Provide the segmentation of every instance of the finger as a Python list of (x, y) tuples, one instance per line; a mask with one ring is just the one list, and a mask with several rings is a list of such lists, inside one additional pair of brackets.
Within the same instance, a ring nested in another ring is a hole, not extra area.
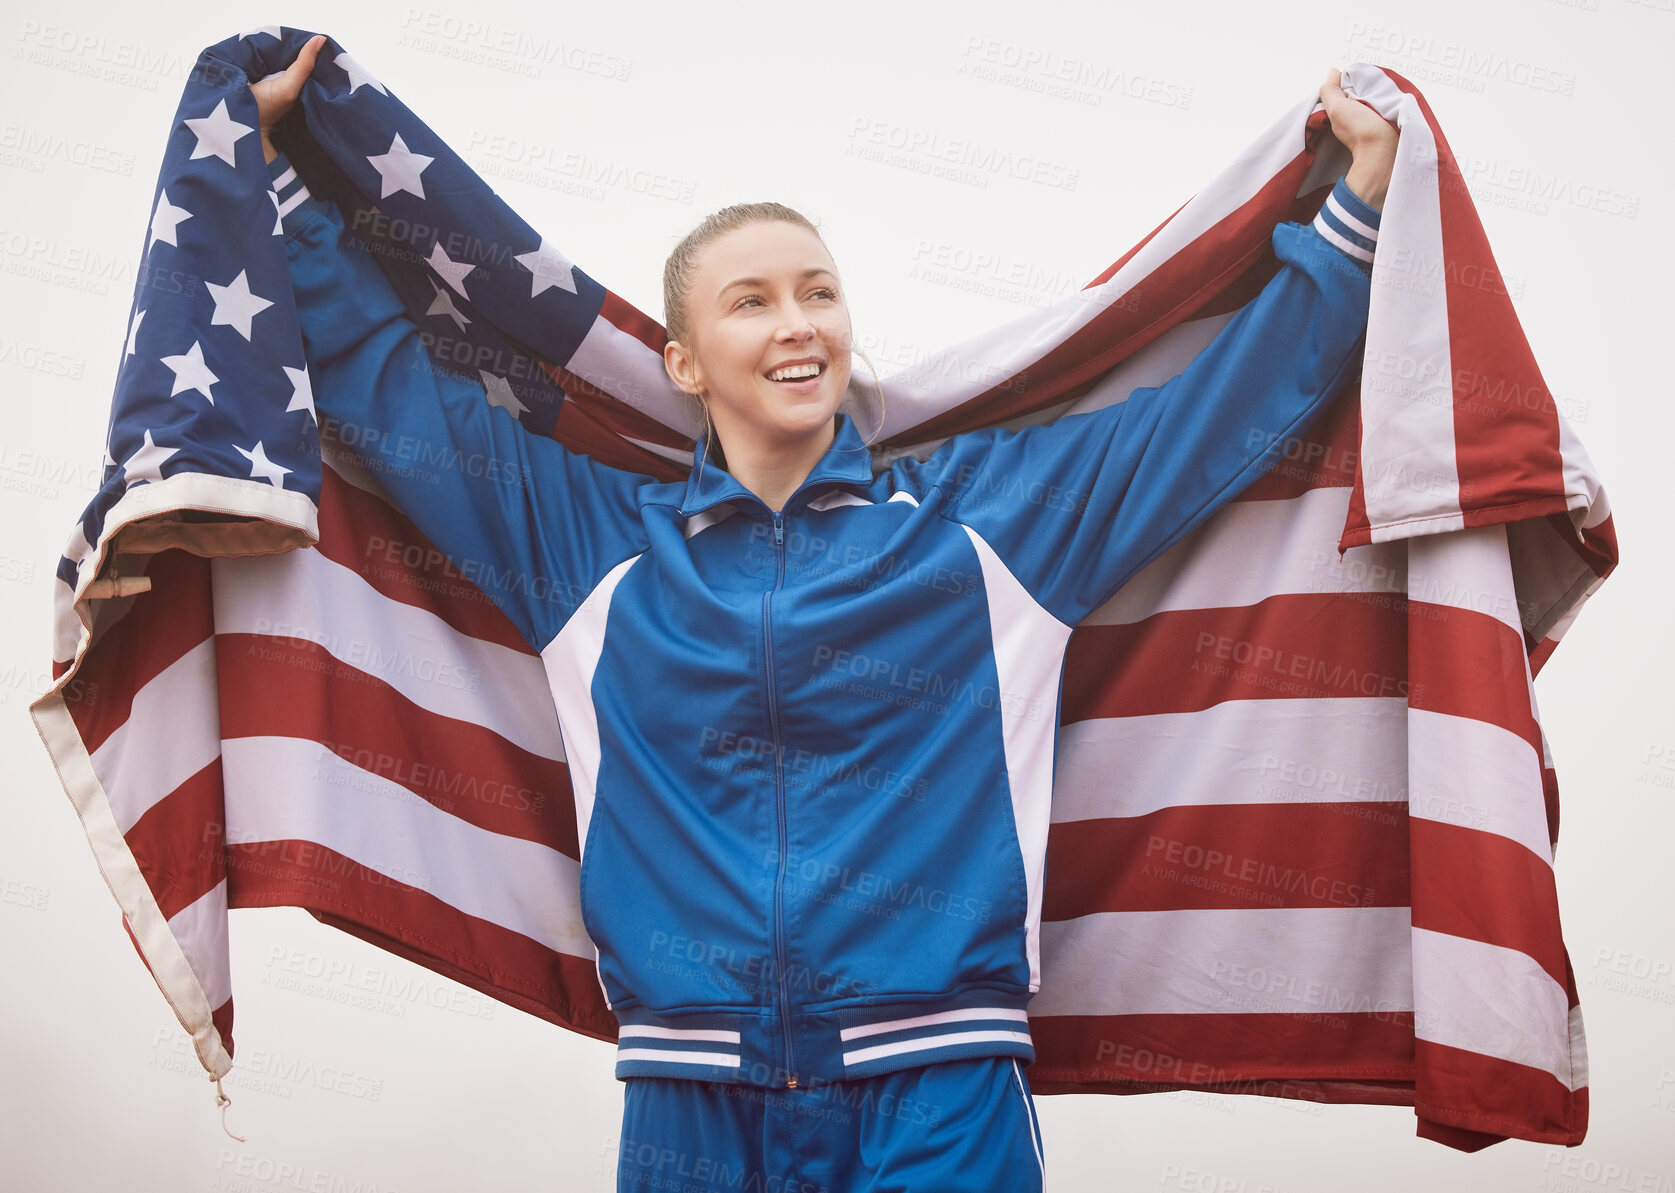
[(286, 89), (293, 94), (300, 92), (301, 87), (312, 72), (319, 51), (325, 40), (325, 35), (315, 35), (304, 46), (292, 64), (285, 72)]

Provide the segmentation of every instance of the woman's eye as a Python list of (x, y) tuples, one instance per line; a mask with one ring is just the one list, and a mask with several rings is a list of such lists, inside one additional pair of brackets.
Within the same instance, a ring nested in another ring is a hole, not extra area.
[[(810, 293), (812, 297), (822, 295), (832, 300), (837, 300), (837, 293), (829, 288), (821, 287)], [(762, 306), (761, 300), (755, 296), (745, 296), (736, 303), (734, 310), (743, 307), (749, 303), (755, 303)]]

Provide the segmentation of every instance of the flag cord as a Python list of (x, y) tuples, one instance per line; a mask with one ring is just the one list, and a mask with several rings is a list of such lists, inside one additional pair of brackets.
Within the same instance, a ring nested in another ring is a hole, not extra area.
[(220, 1078), (215, 1078), (216, 1094), (216, 1103), (221, 1108), (223, 1131), (231, 1138), (241, 1143), (246, 1141), (244, 1137), (237, 1136), (232, 1134), (226, 1123), (226, 1114), (227, 1108), (230, 1104), (230, 1100), (223, 1092)]

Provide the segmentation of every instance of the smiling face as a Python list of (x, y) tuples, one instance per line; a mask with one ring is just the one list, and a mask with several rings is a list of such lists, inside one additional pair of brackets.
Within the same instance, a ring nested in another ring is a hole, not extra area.
[[(760, 458), (792, 451), (829, 432), (850, 380), (851, 323), (835, 265), (819, 236), (804, 226), (781, 220), (758, 220), (720, 235), (699, 249), (685, 306), (689, 344), (672, 341), (665, 347), (666, 368), (681, 390), (705, 393), (716, 432), (731, 462), (748, 452)], [(794, 361), (816, 361), (821, 372), (813, 378), (778, 382), (769, 376)]]

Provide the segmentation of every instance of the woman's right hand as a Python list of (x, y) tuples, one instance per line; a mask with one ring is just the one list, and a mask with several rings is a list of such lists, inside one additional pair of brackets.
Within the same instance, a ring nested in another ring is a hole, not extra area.
[(283, 73), (262, 80), (251, 85), (251, 92), (257, 102), (261, 142), (266, 161), (272, 162), (278, 154), (270, 139), (269, 132), (273, 125), (287, 114), (299, 96), (303, 84), (311, 74), (318, 52), (325, 42), (325, 35), (321, 34), (309, 39), (294, 61)]

